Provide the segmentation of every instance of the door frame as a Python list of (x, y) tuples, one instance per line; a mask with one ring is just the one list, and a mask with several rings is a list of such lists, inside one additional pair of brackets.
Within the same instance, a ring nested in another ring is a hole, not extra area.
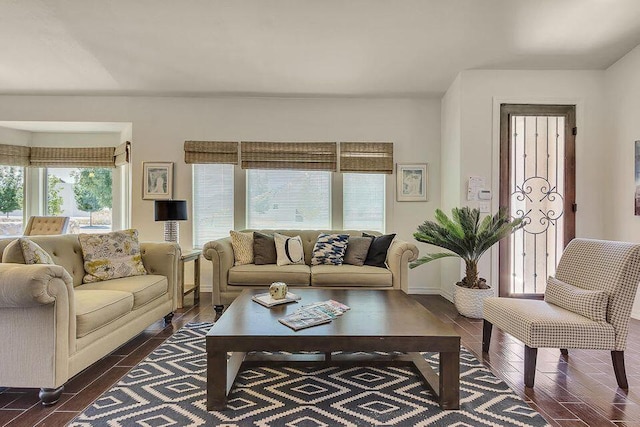
[[(575, 217), (577, 205), (575, 204), (576, 166), (575, 152), (576, 124), (576, 104), (563, 105), (557, 104), (539, 104), (499, 103), (499, 178), (498, 182), (499, 192), (499, 208), (509, 211), (510, 203), (510, 193), (508, 185), (501, 185), (505, 182), (509, 183), (510, 171), (510, 153), (511, 115), (530, 116), (565, 116), (565, 140), (564, 179), (566, 191), (563, 191), (565, 223), (563, 234), (564, 243), (565, 247), (575, 236)], [(510, 239), (506, 238), (500, 241), (498, 261), (499, 275), (499, 295), (517, 298), (541, 298), (541, 294), (513, 294), (509, 292), (509, 282), (511, 275), (511, 265), (508, 261), (511, 250)]]

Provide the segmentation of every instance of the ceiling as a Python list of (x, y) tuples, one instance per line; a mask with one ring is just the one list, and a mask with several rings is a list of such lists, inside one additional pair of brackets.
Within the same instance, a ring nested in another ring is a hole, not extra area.
[(640, 43), (640, 0), (181, 0), (0, 0), (0, 94), (186, 95), (329, 96), (440, 96), (462, 69), (605, 69)]

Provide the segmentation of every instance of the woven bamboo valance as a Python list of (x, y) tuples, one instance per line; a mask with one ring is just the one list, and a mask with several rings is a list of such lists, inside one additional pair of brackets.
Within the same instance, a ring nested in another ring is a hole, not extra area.
[(392, 174), (394, 162), (393, 157), (393, 143), (385, 142), (340, 142), (340, 172), (356, 172), (377, 173)]
[(337, 144), (333, 142), (243, 142), (241, 144), (241, 161), (243, 169), (284, 169), (337, 171)]
[(9, 166), (29, 166), (30, 147), (24, 146), (8, 145), (0, 144), (0, 165)]
[(126, 164), (130, 163), (131, 149), (131, 142), (126, 141), (115, 148), (113, 156), (114, 160), (114, 164), (117, 168), (117, 166), (122, 166)]
[(185, 141), (184, 145), (185, 157), (185, 163), (190, 164), (229, 164), (238, 165), (238, 142), (208, 141)]
[(114, 158), (114, 147), (67, 148), (59, 147), (31, 147), (30, 166), (37, 167), (115, 167)]

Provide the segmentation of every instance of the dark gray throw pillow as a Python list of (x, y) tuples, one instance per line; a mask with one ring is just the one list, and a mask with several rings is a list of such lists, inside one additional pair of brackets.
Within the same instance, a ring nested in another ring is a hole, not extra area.
[(372, 240), (370, 237), (355, 237), (351, 236), (349, 239), (345, 254), (343, 260), (343, 264), (349, 264), (357, 266), (363, 266), (367, 256), (369, 248), (371, 244)]
[(372, 238), (372, 241), (368, 251), (364, 265), (386, 268), (386, 262), (387, 252), (396, 234), (391, 234), (379, 236), (373, 236), (363, 232), (363, 237), (367, 237)]
[(254, 252), (254, 264), (258, 265), (273, 264), (277, 264), (277, 254), (273, 235), (269, 235), (258, 232), (254, 232), (253, 250)]

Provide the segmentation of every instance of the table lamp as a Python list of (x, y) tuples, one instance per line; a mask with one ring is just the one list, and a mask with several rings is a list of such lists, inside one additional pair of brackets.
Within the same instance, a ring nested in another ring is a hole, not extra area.
[(187, 204), (186, 200), (155, 200), (155, 221), (164, 221), (164, 240), (167, 242), (173, 242), (177, 243), (179, 239), (179, 226), (177, 221), (187, 220)]

